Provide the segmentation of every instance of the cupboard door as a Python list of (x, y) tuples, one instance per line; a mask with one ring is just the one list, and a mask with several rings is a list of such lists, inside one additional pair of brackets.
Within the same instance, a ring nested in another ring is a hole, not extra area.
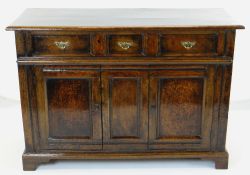
[(102, 148), (102, 137), (101, 114), (101, 105), (100, 82), (100, 71), (97, 69), (86, 69), (83, 67), (70, 67), (49, 66), (45, 67), (39, 67), (35, 68), (36, 80), (37, 104), (40, 136), (41, 140), (40, 141), (41, 149), (49, 149), (82, 150), (94, 150)]
[(212, 119), (213, 83), (213, 70), (209, 68), (210, 69), (184, 70), (164, 70), (154, 71), (150, 73), (149, 107), (150, 108), (149, 117), (149, 147), (150, 149), (199, 150), (209, 150), (210, 146), (210, 134)]
[(103, 99), (102, 97), (103, 103), (102, 109), (103, 121), (103, 148), (113, 150), (130, 150), (147, 149), (148, 129), (148, 76), (147, 72), (142, 71), (128, 70), (113, 71), (105, 70), (101, 74), (102, 79)]

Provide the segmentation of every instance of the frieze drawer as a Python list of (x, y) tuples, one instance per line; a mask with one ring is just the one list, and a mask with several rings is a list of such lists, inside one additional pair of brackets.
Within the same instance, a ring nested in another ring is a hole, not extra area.
[(32, 44), (31, 47), (31, 55), (36, 56), (85, 56), (90, 55), (90, 39), (89, 35), (31, 35)]
[(176, 33), (174, 34), (164, 34), (160, 36), (160, 55), (167, 56), (206, 56), (217, 55), (218, 43), (218, 35), (216, 34), (188, 34)]

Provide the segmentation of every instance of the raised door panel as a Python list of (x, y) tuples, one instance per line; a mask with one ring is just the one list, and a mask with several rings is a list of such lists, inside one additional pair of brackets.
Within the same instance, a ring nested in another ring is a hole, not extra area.
[(150, 95), (149, 138), (149, 147), (152, 149), (168, 149), (201, 150), (208, 150), (210, 146), (210, 134), (212, 119), (212, 111), (211, 100), (213, 96), (212, 75), (212, 71), (198, 69), (196, 70), (164, 70), (152, 72), (150, 76), (150, 89), (149, 93)]
[(158, 115), (157, 117), (158, 121), (157, 134), (159, 138), (166, 139), (176, 138), (181, 139), (200, 139), (201, 131), (202, 102), (203, 90), (203, 79), (199, 78), (185, 78), (183, 79), (160, 79), (158, 87)]
[(38, 99), (38, 115), (40, 123), (41, 147), (44, 149), (74, 149), (78, 150), (85, 149), (102, 149), (102, 137), (101, 114), (101, 105), (100, 82), (100, 72), (97, 70), (85, 70), (84, 68), (76, 67), (45, 67), (36, 69)]
[(106, 71), (102, 72), (103, 98), (103, 132), (103, 143), (104, 149), (121, 150), (130, 150), (145, 149), (147, 148), (148, 128), (148, 100), (148, 96), (147, 73), (140, 71), (128, 71), (124, 70), (122, 71)]

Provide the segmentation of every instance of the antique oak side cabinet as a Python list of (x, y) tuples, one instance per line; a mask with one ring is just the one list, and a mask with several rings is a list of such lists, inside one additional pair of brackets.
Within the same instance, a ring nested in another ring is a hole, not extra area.
[(223, 10), (217, 9), (68, 9), (27, 9), (7, 30), (15, 31), (17, 58), (20, 86), (22, 112), (25, 140), (25, 151), (23, 155), (23, 170), (35, 170), (39, 164), (62, 159), (157, 159), (176, 158), (187, 159), (194, 158), (211, 160), (215, 162), (215, 168), (226, 169), (228, 165), (228, 155), (225, 146), (234, 46), (236, 29), (243, 29), (244, 27), (233, 22)]

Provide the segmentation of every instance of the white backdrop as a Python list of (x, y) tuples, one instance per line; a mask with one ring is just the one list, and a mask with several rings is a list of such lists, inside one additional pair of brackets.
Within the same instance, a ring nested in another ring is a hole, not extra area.
[(205, 1), (199, 0), (129, 0), (86, 0), (42, 0), (38, 1), (32, 0), (1, 0), (0, 11), (0, 112), (0, 136), (1, 140), (0, 147), (0, 174), (7, 174), (12, 173), (21, 174), (21, 154), (24, 148), (20, 107), (19, 102), (18, 80), (17, 71), (15, 49), (14, 32), (5, 32), (5, 27), (11, 23), (25, 8), (223, 8), (240, 24), (244, 24), (247, 30), (239, 30), (237, 33), (232, 87), (231, 96), (231, 101), (229, 130), (228, 147), (231, 157), (230, 169), (226, 171), (216, 171), (212, 168), (213, 164), (208, 162), (204, 162), (184, 161), (167, 161), (139, 162), (135, 161), (115, 162), (98, 161), (94, 162), (59, 163), (53, 166), (49, 165), (41, 167), (36, 173), (40, 174), (46, 171), (46, 175), (52, 169), (52, 174), (64, 174), (68, 173), (72, 174), (73, 170), (81, 174), (129, 174), (184, 174), (215, 174), (248, 174), (249, 170), (247, 162), (249, 153), (244, 151), (249, 149), (249, 144), (246, 139), (250, 136), (247, 134), (250, 130), (248, 126), (250, 121), (248, 118), (250, 113), (248, 109), (250, 106), (250, 81), (249, 77), (250, 73), (250, 59), (248, 55), (249, 49), (250, 32), (248, 29), (250, 26), (250, 13), (248, 0), (209, 0)]

